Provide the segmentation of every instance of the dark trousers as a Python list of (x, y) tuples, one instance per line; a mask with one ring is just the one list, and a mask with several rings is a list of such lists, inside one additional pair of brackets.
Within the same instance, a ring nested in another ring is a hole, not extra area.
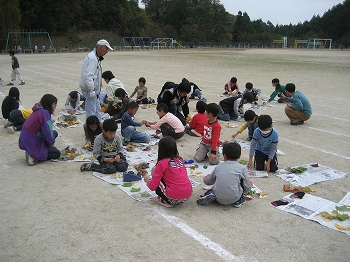
[(121, 158), (119, 162), (108, 163), (104, 162), (100, 164), (93, 163), (92, 166), (92, 171), (94, 171), (105, 174), (112, 174), (118, 172), (124, 172), (126, 171), (128, 167), (128, 163), (124, 160), (122, 159)]
[[(256, 170), (261, 171), (263, 171), (265, 166), (265, 163), (268, 159), (268, 155), (263, 154), (261, 151), (257, 150), (255, 152), (255, 160)], [(270, 163), (270, 171), (268, 172), (274, 172), (278, 170), (278, 163), (276, 153), (275, 153), (273, 158)]]
[[(59, 151), (56, 147), (51, 146), (51, 147), (48, 148), (48, 155), (47, 160), (56, 159), (58, 159), (61, 155), (60, 149)], [(58, 135), (58, 132), (55, 130), (53, 130), (53, 134), (56, 139)]]
[(184, 132), (179, 133), (175, 133), (175, 131), (173, 127), (166, 123), (164, 124), (162, 124), (160, 128), (161, 128), (161, 130), (163, 137), (167, 136), (171, 136), (172, 137), (176, 140), (180, 138), (184, 135)]
[(182, 113), (178, 110), (178, 106), (174, 105), (172, 105), (168, 107), (168, 111), (174, 115), (181, 121), (184, 126), (186, 125), (186, 120), (183, 114), (180, 114)]
[(168, 198), (164, 193), (164, 192), (166, 189), (166, 184), (165, 184), (163, 179), (161, 179), (161, 185), (156, 188), (155, 193), (165, 201), (169, 204), (173, 204), (171, 203), (170, 203)]
[(16, 126), (16, 130), (19, 131), (22, 129), (22, 126), (26, 120), (23, 116), (21, 111), (19, 109), (15, 109), (10, 112), (10, 116), (8, 120), (12, 123), (15, 128)]

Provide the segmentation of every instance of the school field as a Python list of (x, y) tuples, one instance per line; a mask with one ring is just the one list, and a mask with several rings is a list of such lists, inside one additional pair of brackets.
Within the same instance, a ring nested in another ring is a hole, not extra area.
[[(160, 206), (154, 200), (137, 202), (116, 187), (92, 176), (91, 172), (79, 172), (81, 163), (49, 162), (39, 163), (31, 167), (26, 164), (24, 153), (18, 147), (19, 132), (11, 135), (1, 126), (0, 182), (0, 261), (267, 261), (348, 261), (350, 256), (350, 236), (297, 216), (271, 207), (269, 203), (288, 195), (283, 190), (284, 181), (272, 174), (267, 178), (252, 179), (256, 186), (267, 194), (266, 198), (254, 199), (239, 208), (227, 207), (215, 203), (204, 207), (196, 204), (199, 195), (204, 193), (202, 177), (191, 177), (202, 185), (195, 187), (192, 197), (186, 203), (171, 209)], [(312, 101), (313, 116), (303, 126), (291, 126), (284, 112), (284, 105), (275, 104), (265, 110), (256, 110), (256, 114), (267, 114), (272, 115), (274, 128), (279, 131), (280, 139), (278, 147), (286, 155), (278, 157), (280, 169), (310, 163), (318, 163), (348, 173), (346, 178), (315, 184), (310, 187), (317, 191), (312, 194), (338, 203), (350, 190), (350, 105), (349, 101), (350, 79), (350, 51), (326, 50), (258, 49), (232, 50), (179, 50), (117, 51), (108, 53), (102, 63), (104, 70), (111, 70), (123, 83), (130, 94), (138, 83), (138, 77), (145, 76), (150, 97), (156, 98), (165, 81), (179, 82), (185, 77), (199, 86), (208, 102), (220, 102), (223, 86), (232, 76), (236, 76), (242, 89), (247, 81), (262, 90), (261, 99), (267, 98), (273, 90), (271, 80), (278, 77), (282, 85), (291, 82)], [(17, 54), (26, 85), (19, 86), (21, 94), (21, 103), (24, 108), (31, 108), (46, 92), (58, 97), (58, 105), (53, 119), (57, 118), (70, 91), (77, 90), (82, 63), (86, 53), (59, 53), (55, 54)], [(84, 134), (81, 128), (61, 129), (56, 144), (58, 148), (84, 145)], [(0, 75), (5, 81), (0, 87), (1, 102), (8, 93), (11, 70), (11, 58), (7, 55), (0, 55)], [(200, 139), (186, 135), (177, 142), (180, 155), (186, 159), (192, 159)], [(154, 107), (145, 109), (140, 108), (136, 116), (136, 121), (157, 119), (156, 111)], [(222, 122), (221, 142), (229, 139), (238, 128), (227, 128), (227, 122)], [(248, 160), (248, 150), (243, 150), (241, 159)], [(191, 100), (190, 107), (193, 115), (196, 100)], [(236, 138), (247, 139), (246, 131)], [(239, 126), (243, 122), (230, 122)], [(144, 126), (138, 130), (148, 130)], [(80, 119), (85, 121), (85, 114)]]

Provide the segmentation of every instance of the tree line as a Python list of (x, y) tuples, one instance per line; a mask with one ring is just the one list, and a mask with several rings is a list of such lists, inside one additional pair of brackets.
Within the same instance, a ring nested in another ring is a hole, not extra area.
[(195, 45), (204, 42), (216, 43), (221, 42), (227, 43), (242, 42), (269, 42), (273, 39), (281, 39), (284, 35), (291, 39), (326, 38), (330, 38), (339, 45), (350, 46), (350, 0), (346, 0), (342, 3), (332, 7), (321, 16), (314, 16), (308, 21), (294, 25), (274, 25), (269, 21), (265, 22), (260, 19), (252, 21), (247, 13), (238, 12), (237, 14), (229, 14), (219, 0), (141, 0), (146, 9), (139, 8), (137, 0), (62, 0), (58, 1), (42, 0), (0, 0), (1, 5), (0, 14), (1, 23), (0, 40), (4, 47), (8, 32), (44, 29), (52, 35), (63, 35), (74, 41), (74, 35), (78, 32), (94, 30), (108, 31), (120, 37), (127, 36), (148, 36), (152, 38), (167, 37), (176, 39), (180, 42), (187, 42)]

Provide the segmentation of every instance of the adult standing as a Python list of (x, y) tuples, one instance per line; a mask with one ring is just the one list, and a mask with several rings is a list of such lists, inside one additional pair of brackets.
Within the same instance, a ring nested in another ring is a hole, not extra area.
[(286, 86), (285, 91), (287, 95), (287, 98), (282, 92), (281, 97), (282, 98), (288, 100), (288, 104), (285, 108), (285, 112), (287, 116), (290, 120), (290, 124), (293, 125), (301, 125), (310, 118), (312, 114), (312, 110), (311, 105), (309, 101), (305, 95), (298, 91), (295, 91), (296, 87), (293, 83), (287, 83)]
[(87, 55), (84, 60), (81, 73), (79, 84), (83, 95), (86, 99), (85, 104), (86, 118), (93, 115), (97, 116), (100, 121), (101, 121), (99, 94), (101, 90), (102, 82), (102, 69), (101, 62), (104, 58), (102, 57), (107, 54), (108, 50), (113, 50), (109, 44), (105, 39), (101, 39), (96, 43), (96, 48)]

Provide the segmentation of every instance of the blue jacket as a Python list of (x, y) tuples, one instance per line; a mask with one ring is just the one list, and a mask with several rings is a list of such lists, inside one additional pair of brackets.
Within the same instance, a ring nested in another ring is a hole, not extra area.
[(55, 138), (53, 134), (51, 114), (48, 110), (44, 109), (40, 103), (36, 103), (33, 108), (33, 113), (26, 121), (23, 125), (20, 135), (19, 140), (19, 145), (20, 149), (25, 150), (30, 154), (30, 156), (37, 160), (46, 160), (48, 156), (48, 148), (52, 146), (55, 142)]

